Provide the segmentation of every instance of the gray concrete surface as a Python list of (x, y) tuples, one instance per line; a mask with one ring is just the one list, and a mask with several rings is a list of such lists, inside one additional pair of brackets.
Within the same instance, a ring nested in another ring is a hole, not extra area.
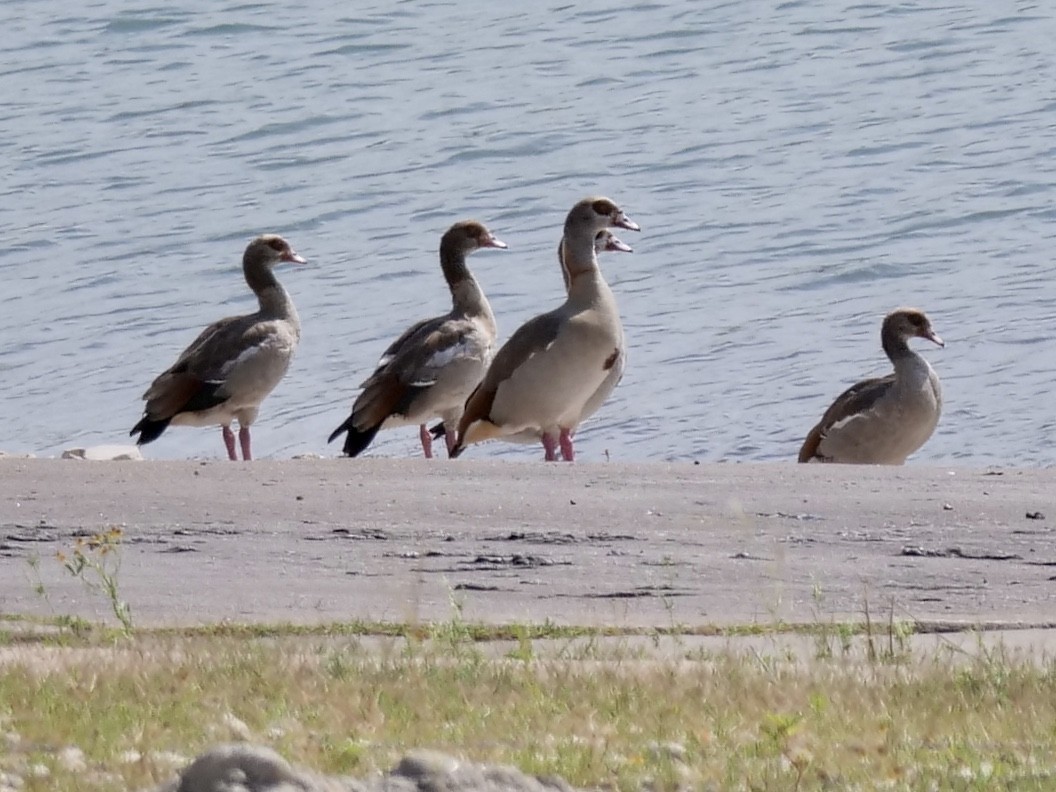
[[(0, 457), (0, 614), (72, 615), (111, 620), (106, 599), (66, 573), (54, 555), (71, 549), (76, 539), (115, 526), (123, 528), (119, 585), (137, 626), (190, 625), (225, 621), (318, 623), (351, 620), (447, 620), (459, 611), (466, 620), (636, 627), (798, 622), (861, 617), (867, 606), (875, 619), (915, 620), (936, 628), (988, 626), (1051, 627), (1056, 620), (1056, 470), (979, 470), (909, 466), (895, 469), (781, 464), (565, 464), (365, 459), (262, 461), (99, 462)], [(33, 591), (39, 579), (47, 597)]]

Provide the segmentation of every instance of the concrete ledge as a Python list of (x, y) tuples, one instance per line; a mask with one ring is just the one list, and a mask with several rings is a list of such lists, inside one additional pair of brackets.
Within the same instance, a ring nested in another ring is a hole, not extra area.
[[(0, 462), (0, 613), (23, 615), (74, 615), (110, 621), (108, 602), (70, 575), (54, 557), (82, 538), (115, 526), (122, 528), (120, 590), (139, 626), (189, 625), (227, 621), (315, 623), (357, 620), (409, 621), (460, 618), (494, 624), (522, 622), (628, 627), (860, 620), (868, 608), (873, 619), (990, 627), (1046, 625), (1056, 611), (1056, 471), (772, 465), (564, 464), (366, 459), (231, 462), (149, 462), (133, 465), (76, 465), (58, 460), (2, 458)], [(38, 581), (48, 599), (33, 591)]]

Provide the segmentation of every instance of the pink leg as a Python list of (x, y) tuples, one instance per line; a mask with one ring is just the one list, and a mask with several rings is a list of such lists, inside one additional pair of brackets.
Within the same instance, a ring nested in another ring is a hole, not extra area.
[(248, 426), (240, 426), (239, 437), (243, 458), (243, 460), (248, 461), (252, 459), (251, 450), (250, 430)]
[(566, 461), (572, 462), (575, 458), (571, 431), (562, 427), (560, 431), (559, 441), (563, 457)]
[(420, 424), (420, 439), (424, 455), (426, 459), (433, 459), (432, 448), (432, 439), (427, 427), (425, 424)]
[(557, 456), (556, 452), (557, 448), (557, 443), (552, 435), (548, 433), (543, 433), (542, 438), (542, 442), (545, 453), (545, 461), (557, 461)]
[(229, 425), (222, 426), (223, 437), (230, 461), (237, 461), (238, 459), (235, 448), (235, 437)]
[(456, 442), (456, 436), (455, 431), (452, 429), (445, 432), (445, 441), (449, 459)]

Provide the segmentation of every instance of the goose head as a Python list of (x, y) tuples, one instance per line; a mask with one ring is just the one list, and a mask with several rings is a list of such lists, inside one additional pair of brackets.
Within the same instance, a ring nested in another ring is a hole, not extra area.
[(926, 339), (941, 347), (945, 346), (944, 341), (936, 334), (928, 317), (923, 311), (915, 308), (899, 308), (887, 315), (883, 323), (882, 332), (882, 337), (896, 339), (904, 344), (910, 339), (916, 337)]
[(243, 262), (245, 266), (252, 265), (263, 265), (270, 268), (281, 262), (288, 262), (298, 264), (306, 264), (306, 259), (295, 252), (290, 244), (281, 236), (274, 234), (262, 234), (249, 243), (244, 254)]
[(572, 208), (566, 218), (565, 227), (565, 238), (582, 237), (585, 233), (591, 239), (601, 230), (612, 227), (616, 227), (640, 232), (640, 226), (634, 222), (610, 199), (602, 197), (593, 197), (581, 200)]
[(506, 249), (508, 245), (493, 235), (484, 224), (474, 220), (456, 222), (444, 235), (441, 241), (441, 251), (458, 256), (463, 256), (484, 248)]

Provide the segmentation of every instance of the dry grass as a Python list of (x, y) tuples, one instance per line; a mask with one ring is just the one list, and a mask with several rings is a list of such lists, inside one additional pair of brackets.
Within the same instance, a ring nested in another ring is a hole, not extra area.
[(245, 737), (270, 745), (296, 764), (352, 776), (389, 768), (410, 747), (433, 747), (477, 761), (512, 763), (529, 772), (559, 774), (575, 785), (613, 788), (778, 790), (851, 789), (1056, 789), (1056, 665), (985, 650), (970, 658), (941, 653), (887, 655), (816, 643), (817, 651), (803, 653), (728, 650), (705, 652), (680, 643), (585, 638), (481, 644), (457, 622), (436, 628), (429, 639), (142, 635), (107, 644), (83, 637), (61, 645), (11, 646), (0, 671), (0, 771), (21, 776), (27, 790), (145, 789), (168, 778), (183, 761), (216, 742)]

